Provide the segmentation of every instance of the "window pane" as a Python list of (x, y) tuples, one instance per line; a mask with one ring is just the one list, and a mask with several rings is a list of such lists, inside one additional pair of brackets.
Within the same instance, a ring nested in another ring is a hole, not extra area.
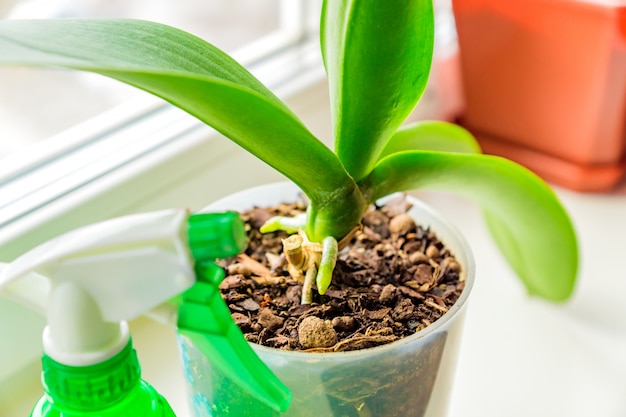
[[(0, 67), (0, 158), (18, 149), (53, 135), (116, 106), (122, 102), (146, 94), (133, 88), (97, 75), (65, 71), (39, 70), (17, 67)], [(46, 0), (21, 0), (12, 10), (8, 18), (91, 17), (124, 17), (151, 20), (182, 28), (207, 40), (226, 51), (232, 51), (278, 29), (281, 0)], [(4, 8), (11, 0), (0, 0), (0, 14)]]

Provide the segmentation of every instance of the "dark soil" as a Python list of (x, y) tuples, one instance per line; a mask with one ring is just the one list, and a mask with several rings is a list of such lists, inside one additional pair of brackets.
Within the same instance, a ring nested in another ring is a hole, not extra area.
[(331, 286), (323, 297), (314, 291), (313, 304), (300, 305), (301, 285), (289, 277), (283, 256), (281, 240), (288, 236), (282, 232), (262, 234), (257, 230), (271, 215), (293, 215), (305, 211), (304, 204), (285, 204), (271, 208), (256, 208), (241, 214), (249, 230), (249, 243), (244, 255), (222, 262), (228, 273), (220, 287), (234, 319), (249, 341), (278, 349), (316, 351), (343, 351), (367, 348), (392, 342), (415, 333), (436, 321), (457, 301), (464, 287), (459, 264), (432, 232), (415, 225), (406, 213), (409, 207), (402, 197), (382, 207), (374, 207), (364, 216), (362, 229), (347, 247), (340, 251)]

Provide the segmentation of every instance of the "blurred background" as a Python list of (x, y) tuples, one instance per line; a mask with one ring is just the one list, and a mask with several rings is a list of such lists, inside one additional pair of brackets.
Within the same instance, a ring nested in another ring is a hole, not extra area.
[[(44, 71), (28, 68), (0, 67), (0, 157), (61, 132), (79, 123), (113, 108), (124, 102), (146, 94), (101, 76), (67, 71)], [(179, 27), (207, 40), (224, 50), (231, 52), (278, 29), (280, 0), (221, 0), (217, 1), (181, 0), (7, 0), (0, 0), (0, 13), (9, 18), (123, 17), (150, 20)]]

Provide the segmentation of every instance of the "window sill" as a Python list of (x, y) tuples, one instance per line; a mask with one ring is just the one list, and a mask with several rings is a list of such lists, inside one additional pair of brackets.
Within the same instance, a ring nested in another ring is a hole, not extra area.
[[(570, 417), (585, 417), (591, 415), (618, 417), (624, 416), (623, 390), (626, 383), (626, 306), (621, 300), (626, 288), (621, 262), (626, 223), (614, 221), (621, 218), (626, 208), (626, 196), (585, 195), (556, 189), (571, 214), (579, 235), (584, 256), (578, 288), (573, 299), (565, 305), (554, 305), (526, 296), (518, 280), (502, 259), (489, 236), (478, 208), (470, 205), (461, 198), (434, 192), (422, 193), (417, 195), (435, 207), (465, 235), (474, 251), (478, 267), (478, 275), (469, 307), (450, 407), (449, 417), (493, 417), (505, 415), (514, 417), (566, 415)], [(182, 372), (173, 329), (140, 318), (130, 324), (142, 365), (144, 377), (168, 398), (179, 417), (192, 417), (187, 406), (185, 379)], [(12, 401), (3, 403), (3, 417), (20, 417), (26, 415), (40, 394), (38, 366), (32, 365), (12, 381), (0, 385), (0, 395), (11, 396)], [(18, 392), (13, 388), (18, 381), (26, 382)]]

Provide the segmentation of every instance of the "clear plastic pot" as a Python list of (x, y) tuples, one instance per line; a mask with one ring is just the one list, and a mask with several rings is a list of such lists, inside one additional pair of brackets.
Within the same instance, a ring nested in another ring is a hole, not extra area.
[[(474, 262), (466, 242), (458, 232), (419, 200), (409, 197), (413, 206), (410, 213), (420, 225), (430, 227), (451, 250), (461, 264), (466, 283), (465, 289), (456, 304), (442, 317), (430, 326), (414, 335), (383, 346), (356, 351), (328, 353), (310, 353), (279, 350), (253, 345), (258, 355), (292, 391), (293, 399), (289, 410), (283, 416), (294, 417), (444, 417), (446, 413), (457, 360), (466, 302), (474, 280)], [(218, 416), (254, 417), (277, 416), (281, 415), (261, 404), (226, 378), (191, 342), (181, 337), (180, 344), (184, 367), (189, 386), (192, 407), (197, 417)], [(242, 210), (258, 206), (262, 207), (297, 200), (300, 192), (291, 183), (277, 183), (250, 189), (227, 197), (206, 208), (211, 211), (226, 210)]]

